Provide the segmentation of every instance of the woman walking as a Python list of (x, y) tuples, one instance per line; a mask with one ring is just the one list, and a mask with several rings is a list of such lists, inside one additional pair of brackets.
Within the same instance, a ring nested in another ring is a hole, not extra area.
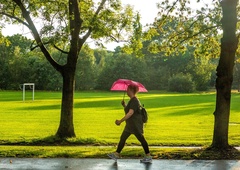
[(141, 144), (144, 150), (145, 154), (144, 158), (140, 160), (140, 162), (145, 163), (147, 163), (152, 162), (152, 158), (150, 154), (148, 144), (143, 135), (143, 125), (142, 116), (140, 113), (140, 103), (136, 95), (139, 89), (138, 86), (133, 85), (129, 85), (127, 89), (127, 94), (130, 98), (130, 100), (127, 105), (125, 104), (124, 99), (121, 103), (124, 108), (125, 114), (125, 115), (122, 119), (118, 120), (115, 121), (115, 124), (119, 126), (122, 122), (126, 121), (126, 125), (121, 135), (120, 140), (118, 144), (116, 152), (108, 154), (108, 156), (116, 161), (119, 157), (120, 159), (120, 154), (122, 150), (124, 147), (126, 141), (131, 134), (134, 134), (135, 136)]

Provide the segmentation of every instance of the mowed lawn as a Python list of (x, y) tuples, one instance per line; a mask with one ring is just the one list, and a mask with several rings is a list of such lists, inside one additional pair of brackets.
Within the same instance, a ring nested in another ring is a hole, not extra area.
[[(138, 97), (145, 106), (149, 114), (149, 121), (146, 125), (144, 130), (146, 139), (150, 145), (155, 145), (194, 146), (203, 146), (210, 145), (212, 140), (214, 121), (213, 113), (215, 109), (215, 92), (203, 93), (191, 93), (187, 94), (173, 93), (169, 93), (157, 91), (146, 93), (139, 93)], [(61, 92), (49, 92), (35, 91), (35, 101), (31, 100), (31, 92), (27, 90), (26, 97), (26, 102), (22, 101), (22, 91), (0, 91), (0, 103), (1, 107), (0, 112), (1, 116), (0, 123), (0, 144), (12, 142), (22, 142), (20, 141), (31, 142), (34, 140), (43, 139), (55, 134), (58, 128), (60, 119), (61, 96)], [(121, 133), (124, 127), (124, 122), (120, 127), (114, 124), (115, 120), (122, 118), (124, 114), (123, 109), (120, 103), (123, 97), (123, 92), (105, 92), (94, 91), (90, 92), (76, 92), (74, 106), (74, 123), (76, 138), (72, 141), (84, 141), (87, 143), (93, 143), (105, 145), (117, 145)], [(236, 146), (240, 145), (240, 93), (232, 93), (231, 111), (229, 129), (229, 144)], [(129, 145), (134, 144), (140, 144), (132, 135), (127, 142)], [(129, 101), (126, 95), (124, 100)]]

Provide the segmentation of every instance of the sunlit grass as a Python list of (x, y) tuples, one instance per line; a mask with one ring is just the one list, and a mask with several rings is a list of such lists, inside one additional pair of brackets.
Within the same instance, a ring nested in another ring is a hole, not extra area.
[[(185, 94), (173, 93), (151, 92), (149, 93), (140, 93), (138, 96), (147, 109), (149, 114), (149, 121), (144, 128), (146, 139), (150, 145), (190, 145), (205, 146), (211, 144), (213, 131), (213, 123), (214, 119), (213, 114), (215, 107), (215, 93), (201, 93)], [(22, 102), (22, 94), (20, 90), (19, 92), (0, 92), (1, 115), (0, 124), (0, 143), (10, 143), (26, 141), (30, 142), (34, 140), (46, 138), (55, 134), (59, 125), (60, 117), (61, 92), (36, 92), (34, 101), (31, 100), (31, 92), (27, 92), (26, 102)], [(123, 114), (123, 109), (120, 103), (124, 94), (120, 92), (76, 92), (74, 106), (74, 125), (77, 138), (69, 140), (94, 142), (106, 145), (117, 145), (121, 133), (125, 125), (117, 126), (113, 123), (117, 119), (122, 118)], [(234, 93), (232, 97), (231, 113), (229, 129), (229, 143), (232, 145), (240, 145), (240, 137), (239, 133), (240, 125), (240, 114), (239, 116), (240, 107), (239, 102), (240, 98), (240, 94)], [(127, 142), (128, 145), (140, 143), (132, 135)]]
[[(75, 158), (106, 158), (106, 154), (111, 152), (116, 148), (112, 147), (97, 147), (89, 146), (85, 147), (81, 146), (0, 146), (0, 157), (22, 157), (27, 158), (25, 157), (36, 158), (59, 158), (64, 157), (64, 158), (68, 157)], [(185, 157), (191, 158), (190, 153), (194, 151), (194, 148), (190, 149), (184, 148), (151, 148), (152, 155), (156, 158), (173, 158), (175, 154), (176, 155), (181, 155), (182, 158)], [(123, 158), (129, 158), (127, 157), (134, 158), (141, 157), (143, 156), (142, 152), (142, 148), (138, 147), (127, 147), (126, 146), (121, 154)]]

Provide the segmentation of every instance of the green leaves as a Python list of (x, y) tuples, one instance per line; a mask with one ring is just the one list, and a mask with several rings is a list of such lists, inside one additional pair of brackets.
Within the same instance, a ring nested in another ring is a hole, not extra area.
[[(84, 37), (90, 29), (91, 38), (102, 41), (102, 37), (106, 41), (121, 41), (126, 40), (128, 36), (128, 32), (133, 30), (132, 27), (132, 19), (135, 14), (133, 12), (132, 7), (128, 6), (123, 7), (120, 0), (100, 1), (97, 2), (92, 0), (84, 0), (79, 2), (79, 6), (74, 8), (79, 8), (80, 16), (82, 23), (80, 32), (79, 37)], [(67, 0), (52, 1), (46, 0), (35, 0), (33, 1), (25, 0), (23, 4), (30, 14), (33, 20), (36, 20), (35, 25), (38, 29), (40, 33), (41, 37), (45, 37), (53, 42), (53, 44), (61, 41), (65, 43), (68, 39), (70, 34), (70, 20), (76, 20), (73, 16), (69, 15), (69, 5)], [(19, 23), (20, 20), (25, 22), (20, 9), (16, 4), (14, 0), (6, 2), (5, 0), (0, 0), (0, 14), (0, 18), (11, 23)]]
[[(155, 40), (150, 45), (149, 49), (153, 50), (152, 52), (156, 53), (158, 48), (160, 52), (165, 52), (166, 55), (170, 55), (172, 53), (184, 53), (188, 46), (192, 46), (197, 49), (196, 55), (203, 55), (210, 52), (212, 56), (216, 56), (218, 53), (217, 51), (211, 49), (218, 49), (217, 47), (219, 46), (218, 41), (220, 32), (219, 32), (221, 12), (218, 2), (205, 4), (200, 1), (195, 2), (191, 2), (188, 0), (178, 0), (171, 2), (167, 0), (158, 4), (159, 10), (159, 14), (158, 18), (155, 23), (153, 23), (148, 32), (145, 34), (147, 38), (151, 38)], [(156, 31), (158, 34), (157, 36)]]

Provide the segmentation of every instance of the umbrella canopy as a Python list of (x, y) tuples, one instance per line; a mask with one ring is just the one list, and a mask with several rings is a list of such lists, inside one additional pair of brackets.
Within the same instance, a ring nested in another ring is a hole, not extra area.
[(128, 86), (130, 85), (134, 85), (139, 87), (139, 92), (148, 92), (146, 88), (140, 83), (132, 80), (126, 79), (118, 79), (118, 80), (114, 82), (111, 88), (112, 91), (126, 91)]

